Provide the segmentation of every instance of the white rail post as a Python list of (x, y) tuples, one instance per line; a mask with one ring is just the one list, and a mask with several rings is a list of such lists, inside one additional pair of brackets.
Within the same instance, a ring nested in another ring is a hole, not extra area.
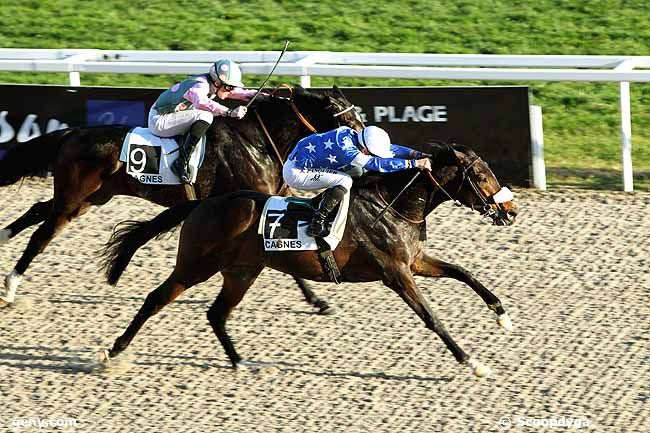
[[(296, 65), (307, 66), (313, 65), (319, 62), (323, 56), (317, 52), (313, 54), (307, 55), (299, 60), (295, 62)], [(300, 85), (305, 88), (311, 88), (311, 76), (307, 74), (300, 74)]]
[(76, 71), (72, 71), (74, 72), (69, 72), (69, 82), (70, 86), (74, 86), (77, 87), (81, 85), (80, 80), (80, 73)]
[[(633, 192), (633, 170), (631, 153), (632, 145), (631, 117), (630, 100), (630, 82), (619, 82), (620, 100), (621, 132), (621, 146), (623, 177), (623, 190), (626, 192)], [(622, 61), (614, 70), (631, 70), (635, 67), (631, 61)]]
[[(100, 55), (100, 50), (84, 50), (84, 52), (72, 55), (64, 59), (68, 64), (70, 69), (74, 69), (74, 63), (83, 62), (89, 60), (93, 60), (97, 59)], [(72, 70), (69, 73), (69, 80), (70, 86), (74, 86), (77, 87), (81, 85), (80, 80), (80, 72)]]
[(631, 153), (632, 143), (630, 97), (630, 82), (620, 82), (620, 98), (621, 120), (621, 145), (623, 172), (623, 188), (625, 192), (633, 192), (633, 170)]
[(543, 125), (542, 120), (542, 111), (541, 106), (531, 105), (530, 110), (531, 147), (532, 159), (533, 181), (533, 186), (538, 189), (544, 191), (546, 190), (546, 178), (545, 173), (544, 150)]

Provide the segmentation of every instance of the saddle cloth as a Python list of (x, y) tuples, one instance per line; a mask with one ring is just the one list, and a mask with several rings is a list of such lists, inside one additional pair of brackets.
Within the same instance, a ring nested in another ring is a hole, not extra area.
[[(312, 199), (306, 199), (291, 197), (272, 196), (266, 202), (262, 212), (258, 232), (263, 238), (265, 251), (296, 251), (319, 250), (316, 240), (306, 234), (306, 230), (311, 220), (315, 208), (314, 203), (321, 201), (319, 196)], [(342, 238), (344, 233), (347, 218), (349, 203), (349, 194), (346, 194), (334, 216), (330, 215), (327, 222), (331, 232), (323, 238), (333, 251)]]
[[(183, 135), (171, 138), (162, 138), (154, 135), (146, 128), (136, 127), (126, 135), (122, 147), (119, 160), (126, 163), (126, 173), (144, 184), (173, 185), (181, 183), (178, 177), (168, 168), (179, 156), (178, 146), (184, 139)], [(205, 137), (203, 137), (195, 148), (190, 159), (190, 171), (193, 184), (196, 180), (198, 169), (203, 161), (205, 153)]]

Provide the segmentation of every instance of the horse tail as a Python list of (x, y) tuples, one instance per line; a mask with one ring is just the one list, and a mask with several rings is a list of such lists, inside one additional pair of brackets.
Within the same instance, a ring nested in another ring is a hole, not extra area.
[(116, 285), (119, 279), (137, 250), (153, 238), (157, 238), (173, 229), (183, 221), (201, 201), (195, 200), (182, 203), (164, 211), (149, 221), (124, 221), (117, 226), (113, 234), (101, 252), (101, 268), (105, 273), (107, 281), (110, 285)]
[(62, 144), (64, 138), (74, 130), (70, 128), (58, 130), (34, 138), (25, 142), (17, 144), (8, 149), (6, 153), (0, 157), (0, 187), (14, 184), (24, 177), (29, 176), (33, 176), (48, 169), (49, 164), (54, 161)]

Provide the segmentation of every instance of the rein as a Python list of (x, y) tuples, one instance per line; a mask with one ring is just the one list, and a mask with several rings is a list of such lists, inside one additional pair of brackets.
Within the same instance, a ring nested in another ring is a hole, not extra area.
[(377, 184), (375, 186), (377, 192), (377, 196), (384, 208), (382, 212), (375, 220), (371, 225), (372, 226), (380, 219), (383, 212), (387, 211), (396, 217), (405, 221), (413, 224), (418, 225), (425, 221), (425, 219), (419, 220), (414, 220), (407, 217), (403, 215), (396, 210), (392, 207), (392, 203), (389, 204), (384, 198), (381, 193)]
[[(293, 90), (291, 86), (287, 84), (281, 84), (274, 89), (271, 93), (272, 97), (280, 88), (286, 88), (289, 92), (290, 96), (289, 101), (291, 107), (298, 118), (312, 133), (317, 133), (317, 131), (313, 125), (306, 119), (304, 115), (302, 115), (293, 101)], [(282, 159), (281, 160), (283, 163)]]
[(273, 149), (274, 150), (277, 157), (281, 164), (284, 164), (284, 159), (280, 153), (277, 147), (263, 121), (261, 117), (257, 111), (255, 111), (255, 114), (259, 122), (266, 137), (271, 144)]
[(317, 133), (317, 131), (309, 122), (300, 112), (293, 101), (291, 99), (290, 104), (293, 110), (301, 122), (313, 133)]
[[(476, 195), (481, 201), (483, 205), (484, 216), (493, 218), (497, 211), (490, 206), (489, 201), (491, 199), (498, 209), (502, 210), (501, 201), (493, 199), (505, 189), (503, 188), (492, 196), (486, 198), (482, 192), (468, 174), (468, 171), (482, 158), (478, 157), (473, 160), (467, 166), (463, 166), (462, 178), (454, 195), (457, 195), (466, 179)], [(373, 226), (387, 210), (394, 216), (413, 224), (419, 224), (425, 221), (424, 219), (418, 221), (410, 219), (397, 211), (392, 206), (397, 199), (413, 182), (419, 175), (420, 171), (411, 179), (394, 199), (389, 204), (384, 198), (379, 190), (378, 186), (376, 186), (377, 194), (378, 198), (384, 206), (382, 211), (370, 226)], [(462, 203), (452, 196), (436, 179), (433, 175), (430, 170), (425, 170), (429, 179), (436, 188), (440, 190), (451, 200), (455, 206), (462, 207)], [(476, 211), (476, 206), (472, 204), (471, 208)]]

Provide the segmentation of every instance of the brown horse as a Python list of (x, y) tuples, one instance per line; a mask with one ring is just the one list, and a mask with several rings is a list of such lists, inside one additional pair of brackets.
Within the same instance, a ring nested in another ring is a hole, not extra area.
[[(25, 250), (11, 274), (6, 277), (4, 295), (0, 289), (0, 307), (11, 302), (21, 279), (31, 262), (70, 221), (82, 215), (93, 205), (103, 205), (116, 195), (136, 196), (167, 207), (186, 201), (185, 189), (180, 185), (163, 186), (141, 184), (126, 173), (125, 164), (118, 160), (123, 141), (130, 129), (127, 125), (74, 128), (53, 132), (12, 147), (0, 161), (0, 187), (13, 184), (25, 176), (33, 175), (53, 164), (54, 180), (54, 195), (51, 200), (36, 203), (23, 215), (0, 232), (0, 244), (8, 241), (29, 226), (43, 222), (33, 234)], [(203, 164), (198, 173), (196, 191), (199, 198), (245, 189), (269, 193), (283, 193), (282, 166), (280, 159), (285, 157), (298, 140), (316, 130), (323, 132), (344, 125), (359, 129), (363, 126), (355, 110), (346, 110), (350, 104), (342, 97), (335, 97), (329, 94), (316, 94), (298, 87), (291, 92), (291, 98), (272, 98), (266, 102), (257, 101), (243, 120), (216, 117), (207, 134), (208, 142)], [(326, 313), (331, 311), (326, 302), (315, 296), (303, 281), (296, 279), (307, 301)]]
[[(517, 209), (508, 190), (502, 189), (487, 164), (468, 148), (462, 146), (432, 145), (432, 170), (414, 181), (404, 190), (414, 171), (380, 175), (369, 174), (356, 181), (351, 192), (349, 215), (344, 235), (334, 253), (343, 281), (352, 282), (381, 281), (398, 294), (443, 341), (459, 363), (469, 365), (477, 376), (489, 375), (489, 368), (471, 358), (459, 347), (433, 312), (416, 286), (414, 275), (438, 278), (450, 277), (468, 284), (497, 315), (497, 322), (506, 329), (511, 329), (511, 322), (499, 299), (461, 267), (441, 261), (426, 254), (419, 239), (422, 222), (431, 211), (444, 201), (453, 199), (493, 219), (494, 224), (508, 225), (515, 221)], [(207, 280), (220, 271), (224, 277), (222, 289), (208, 313), (209, 322), (234, 367), (242, 361), (226, 331), (226, 320), (233, 308), (237, 306), (262, 270), (267, 266), (298, 277), (318, 281), (330, 281), (315, 251), (265, 252), (258, 228), (261, 212), (269, 196), (258, 192), (241, 191), (164, 211), (151, 221), (131, 224), (129, 228), (123, 229), (104, 251), (108, 258), (107, 271), (110, 281), (114, 283), (132, 256), (132, 248), (122, 248), (134, 242), (141, 243), (172, 228), (183, 220), (176, 265), (172, 273), (158, 288), (151, 292), (124, 334), (116, 340), (111, 350), (103, 352), (103, 359), (107, 360), (124, 351), (147, 319), (159, 311), (190, 287)], [(392, 208), (373, 224), (385, 206), (396, 198)], [(398, 197), (400, 189), (405, 193)]]

